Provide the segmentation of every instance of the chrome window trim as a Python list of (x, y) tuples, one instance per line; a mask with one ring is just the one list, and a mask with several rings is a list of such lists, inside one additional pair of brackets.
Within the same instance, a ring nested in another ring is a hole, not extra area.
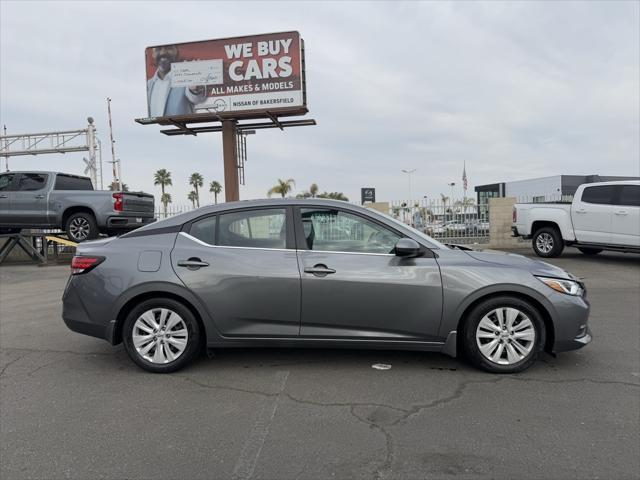
[(182, 231), (179, 234), (203, 246), (214, 248), (221, 248), (249, 250), (259, 250), (276, 251), (310, 253), (337, 254), (385, 256), (392, 257), (396, 254), (373, 253), (363, 252), (328, 251), (322, 250), (305, 250), (287, 249), (277, 248), (255, 247), (228, 246), (220, 245), (212, 245), (202, 241), (186, 232)]

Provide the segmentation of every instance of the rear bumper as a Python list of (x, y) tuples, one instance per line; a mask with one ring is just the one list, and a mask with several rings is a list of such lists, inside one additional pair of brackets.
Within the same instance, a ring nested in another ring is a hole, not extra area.
[(70, 330), (79, 333), (106, 340), (112, 343), (112, 338), (113, 322), (105, 324), (91, 318), (81, 298), (73, 284), (72, 277), (68, 282), (62, 298), (63, 303), (62, 316), (64, 322)]
[(107, 229), (112, 230), (132, 230), (149, 224), (155, 222), (156, 218), (147, 216), (138, 216), (128, 213), (124, 215), (111, 216), (107, 218)]

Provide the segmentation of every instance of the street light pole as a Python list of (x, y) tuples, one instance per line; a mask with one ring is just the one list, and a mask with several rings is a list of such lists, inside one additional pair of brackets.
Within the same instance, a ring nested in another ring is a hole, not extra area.
[(408, 169), (410, 170), (402, 169), (402, 172), (408, 175), (409, 181), (409, 202), (413, 202), (412, 195), (412, 175), (417, 169), (413, 168), (415, 169)]
[[(455, 182), (450, 182), (452, 183), (448, 183), (449, 187), (450, 187), (451, 191), (449, 199), (451, 215), (451, 219), (453, 220), (454, 218), (453, 211), (451, 207), (452, 205)], [(446, 215), (446, 211), (445, 209), (445, 213)]]

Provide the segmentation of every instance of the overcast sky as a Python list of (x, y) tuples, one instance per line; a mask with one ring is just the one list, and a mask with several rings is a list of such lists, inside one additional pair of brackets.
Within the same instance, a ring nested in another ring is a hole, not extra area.
[[(165, 137), (158, 126), (140, 126), (133, 119), (146, 116), (146, 89), (143, 54), (146, 46), (297, 29), (305, 39), (309, 116), (317, 120), (319, 126), (260, 131), (248, 140), (247, 186), (241, 187), (241, 199), (264, 197), (277, 178), (295, 178), (297, 193), (316, 181), (321, 190), (340, 191), (357, 201), (361, 186), (376, 187), (379, 201), (408, 198), (408, 180), (400, 169), (417, 169), (413, 179), (414, 197), (450, 192), (447, 183), (456, 182), (457, 196), (465, 160), (471, 193), (474, 185), (558, 174), (640, 175), (640, 3), (636, 1), (510, 2), (229, 2), (46, 2), (0, 1), (0, 120), (10, 134), (84, 128), (88, 114), (95, 118), (101, 140), (108, 147), (106, 96), (111, 97), (117, 156), (122, 159), (123, 180), (132, 188), (159, 194), (151, 179), (155, 170), (165, 167), (173, 173), (173, 203), (187, 204), (187, 177), (197, 170), (209, 181), (223, 181), (220, 134), (205, 134), (194, 137)], [(10, 169), (47, 169), (83, 174), (82, 153), (10, 158)]]

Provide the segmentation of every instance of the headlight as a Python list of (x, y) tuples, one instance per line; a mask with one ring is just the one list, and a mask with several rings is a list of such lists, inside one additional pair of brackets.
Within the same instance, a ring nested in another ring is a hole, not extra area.
[(565, 279), (561, 279), (537, 276), (537, 278), (551, 288), (561, 293), (576, 296), (582, 295), (583, 291), (582, 287), (578, 282), (571, 280)]

